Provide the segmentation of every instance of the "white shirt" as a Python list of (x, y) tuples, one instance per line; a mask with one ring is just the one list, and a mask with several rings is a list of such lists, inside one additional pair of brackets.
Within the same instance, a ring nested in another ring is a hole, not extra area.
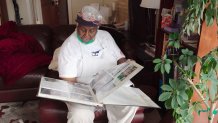
[(69, 78), (89, 76), (95, 75), (98, 72), (104, 69), (107, 69), (117, 64), (117, 61), (121, 58), (125, 57), (124, 55), (119, 48), (112, 37), (107, 31), (99, 30), (98, 30), (94, 40), (95, 41), (90, 44), (84, 44), (78, 40), (76, 31), (69, 36), (62, 45), (60, 51), (60, 53), (58, 59), (58, 66), (59, 76), (65, 78)]

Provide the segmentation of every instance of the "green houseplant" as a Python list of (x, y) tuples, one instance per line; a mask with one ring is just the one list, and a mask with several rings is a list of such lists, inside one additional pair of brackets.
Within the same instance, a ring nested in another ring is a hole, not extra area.
[[(173, 109), (173, 116), (176, 122), (177, 123), (191, 123), (193, 120), (193, 112), (195, 111), (199, 114), (202, 112), (207, 112), (208, 116), (208, 122), (212, 123), (215, 115), (218, 113), (218, 109), (215, 108), (218, 102), (218, 65), (218, 47), (210, 51), (208, 54), (201, 58), (196, 55), (188, 49), (184, 49), (180, 48), (180, 39), (181, 35), (186, 34), (190, 35), (193, 32), (198, 32), (200, 35), (202, 23), (204, 20), (209, 27), (214, 23), (218, 22), (218, 14), (217, 9), (218, 5), (217, 0), (188, 0), (188, 5), (185, 11), (185, 18), (183, 26), (180, 34), (174, 33), (169, 34), (169, 40), (167, 44), (168, 47), (172, 47), (181, 51), (178, 55), (167, 55), (167, 52), (164, 52), (161, 58), (157, 58), (152, 62), (156, 64), (154, 70), (159, 71), (164, 75), (169, 74), (172, 70), (172, 65), (175, 71), (178, 75), (173, 78), (169, 78), (161, 87), (162, 91), (163, 91), (159, 97), (159, 101), (163, 101), (166, 109)], [(199, 80), (196, 84), (193, 79), (196, 75), (194, 68), (197, 62), (200, 63), (201, 67), (199, 76)], [(200, 101), (190, 101), (195, 91), (201, 99)], [(202, 107), (202, 102), (206, 107), (207, 108)]]

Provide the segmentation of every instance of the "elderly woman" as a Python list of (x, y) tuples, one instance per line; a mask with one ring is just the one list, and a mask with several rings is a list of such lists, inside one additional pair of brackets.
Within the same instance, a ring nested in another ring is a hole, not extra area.
[[(125, 56), (118, 47), (111, 35), (107, 32), (102, 30), (97, 30), (101, 23), (102, 19), (101, 13), (94, 8), (90, 6), (84, 6), (77, 16), (76, 22), (78, 23), (76, 30), (67, 38), (61, 47), (58, 59), (58, 69), (60, 78), (61, 78), (72, 83), (79, 82), (83, 81), (88, 83), (90, 78), (98, 72), (104, 69), (107, 69), (114, 65), (119, 64), (126, 61)], [(68, 123), (93, 123), (94, 117), (95, 117), (94, 112), (97, 107), (73, 103), (66, 102), (69, 111), (68, 114)], [(137, 107), (125, 106), (104, 105), (107, 112), (107, 116), (110, 123), (130, 123), (136, 113)], [(133, 83), (129, 82), (126, 86), (129, 86)]]

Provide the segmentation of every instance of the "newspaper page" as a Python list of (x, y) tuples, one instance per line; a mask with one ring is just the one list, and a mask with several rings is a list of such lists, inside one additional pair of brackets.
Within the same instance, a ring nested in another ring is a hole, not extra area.
[(42, 77), (41, 80), (39, 90), (37, 96), (40, 97), (53, 99), (65, 101), (72, 102), (81, 103), (83, 104), (100, 106), (103, 104), (99, 104), (96, 98), (96, 97), (92, 91), (92, 90), (89, 85), (88, 85), (81, 83), (75, 83), (73, 84), (66, 81), (52, 78), (44, 77)]
[(98, 73), (94, 78), (90, 84), (78, 83), (78, 82), (73, 84), (66, 81), (47, 77), (42, 77), (41, 80), (39, 89), (38, 94), (37, 96), (45, 98), (55, 99), (65, 101), (80, 103), (90, 105), (102, 106), (102, 99), (110, 94), (115, 90), (121, 86), (128, 80), (129, 80), (139, 72), (143, 67), (135, 62), (136, 61), (128, 61), (126, 62), (111, 68), (107, 70), (104, 70)]
[(93, 91), (96, 95), (97, 98), (99, 102), (102, 102), (103, 98), (104, 98), (121, 86), (126, 82), (132, 78), (134, 76), (140, 71), (141, 71), (143, 67), (142, 66), (138, 64), (134, 61), (129, 60), (129, 61), (126, 62), (116, 66), (110, 69), (106, 70), (103, 71), (96, 76), (94, 80), (93, 79), (90, 85), (93, 90)]
[(138, 88), (128, 87), (120, 87), (111, 94), (106, 97), (103, 99), (103, 103), (107, 105), (115, 105), (132, 106), (138, 106), (147, 107), (160, 108), (154, 101), (139, 89)]

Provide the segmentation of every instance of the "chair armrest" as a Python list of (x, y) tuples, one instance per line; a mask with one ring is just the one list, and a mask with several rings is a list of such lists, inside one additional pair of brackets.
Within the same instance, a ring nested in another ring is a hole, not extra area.
[(50, 70), (49, 69), (45, 76), (48, 77), (55, 78), (56, 79), (60, 79), (59, 76), (59, 75), (58, 71)]
[(163, 115), (161, 120), (160, 123), (175, 123), (175, 121), (172, 115), (172, 110), (166, 110)]
[(126, 39), (124, 39), (122, 40), (120, 45), (117, 46), (119, 46), (121, 50), (124, 54), (126, 57), (126, 58), (130, 59), (137, 60), (136, 49), (137, 49), (137, 45), (133, 43), (133, 41)]

